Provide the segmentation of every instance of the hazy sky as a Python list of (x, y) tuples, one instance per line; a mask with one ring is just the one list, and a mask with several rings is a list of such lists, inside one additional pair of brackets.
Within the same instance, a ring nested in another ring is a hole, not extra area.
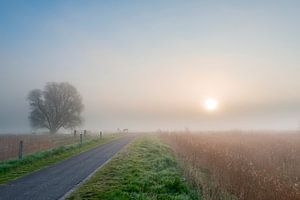
[[(143, 130), (170, 129), (181, 129), (188, 127), (193, 130), (202, 129), (295, 129), (299, 127), (300, 113), (300, 1), (277, 0), (230, 1), (198, 0), (192, 1), (174, 0), (140, 1), (119, 0), (107, 1), (15, 1), (0, 1), (0, 132), (26, 131), (30, 130), (28, 119), (28, 103), (25, 98), (31, 89), (44, 87), (45, 83), (55, 81), (59, 82), (66, 81), (76, 86), (83, 97), (85, 108), (84, 114), (86, 128), (98, 128), (107, 129), (126, 128)], [(213, 112), (207, 112), (201, 105), (206, 96), (216, 98), (219, 102), (219, 109)]]

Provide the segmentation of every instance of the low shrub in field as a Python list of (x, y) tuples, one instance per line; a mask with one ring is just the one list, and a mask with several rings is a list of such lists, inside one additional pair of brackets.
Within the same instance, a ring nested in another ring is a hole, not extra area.
[(228, 195), (233, 193), (238, 199), (253, 200), (300, 200), (300, 135), (295, 133), (267, 133), (222, 133), (200, 133), (196, 134), (184, 133), (164, 134), (161, 136), (170, 143), (181, 161), (187, 178), (194, 184), (199, 187), (207, 199), (230, 199), (235, 197)]
[(196, 193), (191, 190), (187, 184), (182, 178), (176, 161), (169, 147), (163, 144), (157, 139), (147, 137), (139, 139), (117, 155), (107, 164), (102, 168), (86, 183), (77, 190), (69, 199), (96, 199), (125, 200), (129, 199), (136, 200), (186, 200), (197, 199)]

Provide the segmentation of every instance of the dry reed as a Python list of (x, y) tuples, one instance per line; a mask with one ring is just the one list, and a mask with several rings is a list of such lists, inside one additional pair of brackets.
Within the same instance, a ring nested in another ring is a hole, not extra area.
[(300, 134), (293, 132), (276, 133), (264, 132), (207, 132), (205, 133), (174, 133), (162, 134), (162, 137), (168, 141), (181, 161), (184, 172), (188, 179), (201, 190), (202, 195), (207, 199), (232, 199), (231, 193), (240, 200), (300, 200)]

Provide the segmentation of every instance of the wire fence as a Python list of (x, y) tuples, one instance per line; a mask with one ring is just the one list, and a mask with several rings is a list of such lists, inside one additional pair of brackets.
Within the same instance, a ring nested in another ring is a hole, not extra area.
[[(52, 135), (48, 134), (19, 134), (11, 135), (13, 134), (0, 135), (0, 161), (17, 158), (21, 156), (26, 155), (40, 151), (46, 150), (57, 147), (67, 145), (73, 144), (80, 143), (80, 136), (84, 140), (89, 140), (94, 139), (98, 137), (99, 139), (99, 133), (97, 134), (86, 131), (77, 131), (72, 134), (56, 134)], [(102, 132), (101, 135), (102, 137)]]

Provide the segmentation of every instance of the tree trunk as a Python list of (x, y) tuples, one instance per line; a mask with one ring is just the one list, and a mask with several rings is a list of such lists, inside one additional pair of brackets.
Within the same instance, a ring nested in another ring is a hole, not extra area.
[(53, 134), (57, 133), (57, 129), (50, 129), (50, 134)]

